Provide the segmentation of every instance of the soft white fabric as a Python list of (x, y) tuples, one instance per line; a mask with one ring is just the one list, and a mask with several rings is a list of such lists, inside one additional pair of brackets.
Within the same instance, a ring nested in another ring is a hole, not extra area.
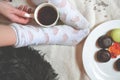
[[(51, 46), (51, 45), (46, 46), (40, 45), (42, 46), (32, 46), (36, 49), (39, 49), (43, 51), (45, 55), (45, 59), (50, 62), (53, 67), (58, 74), (59, 80), (90, 80), (86, 74), (83, 67), (82, 58), (82, 50), (84, 43), (84, 39), (77, 47), (63, 46), (59, 46), (55, 45)], [(115, 19), (120, 19), (120, 0), (69, 0), (87, 19), (91, 25), (91, 30), (95, 28), (98, 25), (104, 22)], [(14, 0), (12, 1), (16, 1), (17, 4), (26, 0)], [(1, 22), (1, 18), (0, 20)], [(5, 24), (5, 21), (4, 22)]]
[(45, 26), (45, 28), (38, 25), (37, 26), (33, 25), (25, 25), (14, 23), (12, 23), (11, 26), (15, 32), (16, 34), (17, 40), (15, 45), (13, 46), (18, 47), (20, 47), (32, 45), (42, 45), (40, 44), (49, 45), (62, 45), (71, 46), (75, 46), (87, 36), (89, 32), (89, 28), (88, 28), (77, 30), (68, 25), (54, 25), (56, 26), (46, 28)]

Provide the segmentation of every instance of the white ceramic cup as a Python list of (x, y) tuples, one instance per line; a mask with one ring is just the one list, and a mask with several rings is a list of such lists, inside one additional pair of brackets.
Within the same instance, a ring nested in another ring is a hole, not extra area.
[(25, 17), (32, 18), (36, 19), (35, 20), (40, 26), (45, 27), (51, 27), (57, 24), (59, 17), (59, 13), (56, 7), (57, 6), (52, 5), (54, 4), (48, 3), (41, 3), (43, 4), (39, 4), (36, 9), (35, 8), (34, 14), (25, 14)]

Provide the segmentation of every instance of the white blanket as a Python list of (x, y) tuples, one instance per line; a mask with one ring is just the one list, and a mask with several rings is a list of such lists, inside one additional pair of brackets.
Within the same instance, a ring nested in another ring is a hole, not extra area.
[[(82, 59), (82, 50), (84, 43), (85, 40), (83, 40), (79, 45), (75, 47), (67, 46), (48, 45), (46, 46), (41, 45), (39, 46), (32, 46), (36, 49), (38, 49), (42, 50), (43, 54), (46, 54), (45, 57), (46, 60), (51, 63), (52, 66), (59, 75), (58, 76), (59, 80), (90, 80), (85, 71), (83, 66)], [(91, 31), (98, 25), (102, 23), (107, 21), (116, 19), (120, 19), (120, 0), (70, 0), (71, 3), (85, 16), (90, 23), (91, 24), (90, 29), (91, 27)], [(24, 2), (24, 0), (13, 0), (15, 5), (20, 4), (19, 2)]]
[[(45, 46), (47, 47), (41, 46), (40, 49), (42, 48), (47, 53), (46, 58), (49, 62), (50, 61), (57, 73), (59, 73), (59, 75), (60, 79), (58, 80), (90, 80), (86, 73), (85, 72), (82, 61), (82, 49), (84, 44), (84, 40), (75, 48), (76, 47), (59, 46)], [(120, 0), (70, 0), (72, 4), (78, 8), (78, 9), (87, 19), (90, 23), (91, 24), (90, 29), (91, 27), (91, 31), (98, 25), (102, 23), (107, 21), (116, 19), (120, 19)]]
[[(84, 39), (77, 47), (59, 46), (42, 46), (36, 47), (42, 49), (44, 51), (46, 51), (47, 55), (45, 56), (48, 61), (50, 61), (50, 62), (58, 74), (59, 72), (59, 80), (90, 80), (86, 73), (85, 72), (82, 61), (82, 50), (84, 43)], [(90, 25), (91, 31), (98, 25), (102, 23), (107, 21), (116, 19), (120, 19), (120, 0), (70, 0), (70, 1), (87, 19), (90, 22), (91, 26)]]

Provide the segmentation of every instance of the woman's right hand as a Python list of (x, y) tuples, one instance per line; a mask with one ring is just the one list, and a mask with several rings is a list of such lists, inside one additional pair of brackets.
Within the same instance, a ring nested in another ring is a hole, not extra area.
[(23, 17), (25, 16), (26, 12), (12, 6), (9, 2), (5, 1), (0, 1), (0, 14), (1, 14), (6, 17), (13, 22), (24, 24), (27, 24), (28, 23), (30, 19), (28, 18)]

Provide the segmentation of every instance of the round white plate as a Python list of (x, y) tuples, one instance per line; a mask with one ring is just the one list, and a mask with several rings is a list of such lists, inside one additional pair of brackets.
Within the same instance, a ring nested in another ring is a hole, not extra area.
[(85, 42), (83, 49), (83, 56), (82, 54), (84, 69), (85, 67), (86, 72), (91, 79), (92, 80), (120, 80), (120, 71), (116, 71), (113, 66), (114, 62), (119, 58), (120, 58), (120, 56), (119, 56), (116, 58), (109, 59), (111, 60), (105, 63), (101, 63), (96, 61), (95, 58), (95, 53), (101, 48), (97, 48), (96, 46), (96, 42), (99, 37), (105, 34), (109, 31), (115, 28), (120, 28), (120, 20), (111, 20), (113, 21), (109, 21), (102, 24), (98, 26), (90, 33)]

